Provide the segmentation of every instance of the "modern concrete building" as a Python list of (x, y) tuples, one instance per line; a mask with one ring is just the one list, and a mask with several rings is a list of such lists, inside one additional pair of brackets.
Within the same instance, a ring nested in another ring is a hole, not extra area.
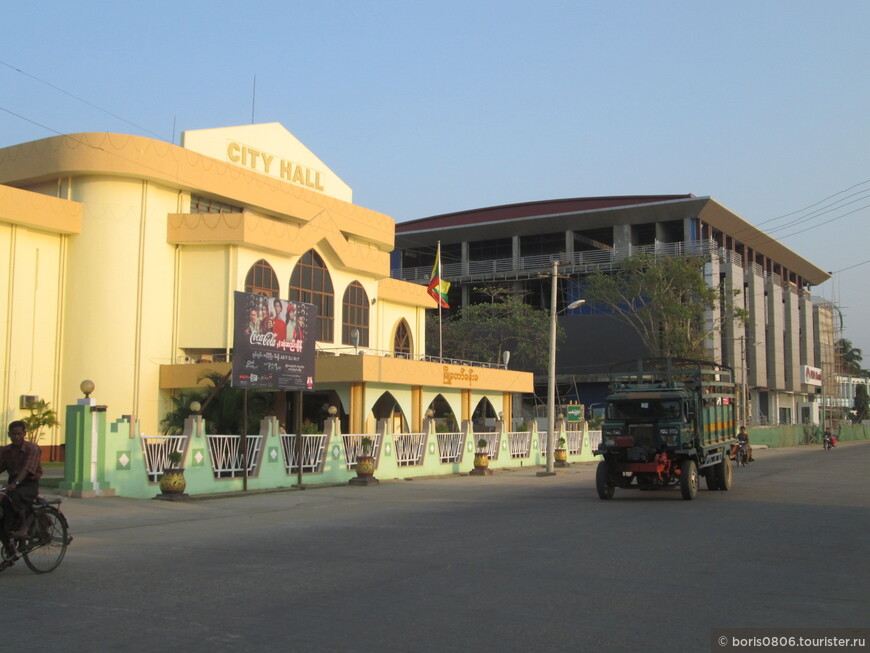
[[(102, 133), (63, 135), (0, 149), (0, 312), (0, 408), (5, 422), (26, 415), (27, 401), (39, 396), (60, 411), (81, 397), (80, 384), (86, 378), (96, 383), (95, 397), (115, 415), (132, 415), (145, 433), (155, 433), (174, 392), (199, 385), (206, 370), (228, 371), (233, 348), (232, 299), (236, 290), (316, 304), (319, 318), (314, 390), (305, 394), (304, 414), (319, 420), (329, 406), (338, 407), (344, 433), (368, 433), (379, 419), (389, 419), (392, 430), (417, 429), (429, 409), (464, 420), (510, 415), (512, 394), (531, 391), (532, 375), (495, 366), (442, 365), (425, 360), (424, 314), (436, 305), (421, 286), (390, 278), (389, 255), (394, 246), (394, 219), (354, 204), (350, 187), (281, 125), (274, 123), (185, 132), (181, 146), (136, 136)], [(281, 397), (274, 408), (280, 419), (287, 416), (287, 402)], [(60, 444), (57, 429), (41, 444)]]
[[(832, 351), (836, 317), (832, 305), (812, 298), (812, 288), (826, 281), (830, 275), (711, 198), (686, 195), (561, 199), (483, 208), (398, 223), (391, 267), (393, 278), (420, 283), (427, 281), (437, 243), (441, 242), (442, 276), (451, 283), (451, 308), (474, 302), (474, 287), (489, 284), (505, 285), (524, 293), (530, 303), (549, 309), (553, 261), (559, 262), (558, 311), (583, 297), (584, 278), (594, 270), (615, 270), (626, 257), (643, 252), (657, 257), (700, 256), (706, 261), (704, 272), (711, 285), (719, 285), (726, 296), (736, 290), (735, 305), (749, 312), (746, 324), (714, 314), (708, 317), (722, 323), (706, 344), (711, 359), (732, 366), (747, 398), (744, 419), (755, 423), (818, 422), (821, 379), (833, 369), (833, 360), (824, 352)], [(588, 303), (559, 317), (568, 337), (558, 351), (556, 371), (560, 397), (590, 406), (602, 402), (606, 389), (606, 372), (611, 363), (648, 355), (638, 337), (628, 326)], [(541, 374), (535, 379), (539, 398), (546, 379)]]

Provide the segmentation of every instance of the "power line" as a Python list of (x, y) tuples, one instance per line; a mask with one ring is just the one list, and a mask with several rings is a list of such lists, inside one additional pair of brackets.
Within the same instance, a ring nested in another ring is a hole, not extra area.
[(771, 222), (799, 213), (801, 213), (806, 210), (814, 207), (826, 201), (860, 186), (870, 183), (870, 179), (868, 179), (835, 193), (812, 204), (800, 209), (787, 213), (759, 222), (758, 225), (762, 225)]
[(870, 263), (870, 259), (869, 259), (859, 263), (832, 272), (832, 274), (836, 274), (855, 268), (862, 266), (866, 264)]
[[(840, 200), (834, 204), (841, 204), (832, 208), (826, 207), (822, 207), (827, 210), (819, 209), (804, 217), (796, 219), (786, 224), (770, 229), (768, 233), (772, 233), (784, 230), (841, 209), (858, 202), (870, 199), (870, 190), (852, 194)], [(849, 202), (841, 203), (850, 198), (860, 194), (860, 197)]]
[[(4, 61), (0, 60), (0, 64), (4, 65), (12, 70), (43, 84), (80, 102), (125, 123), (150, 134), (162, 140), (162, 136), (142, 126), (127, 120), (120, 116), (91, 102), (61, 88), (45, 80), (41, 79), (18, 68)], [(10, 113), (41, 127), (45, 127), (34, 121), (26, 119), (21, 116), (10, 111), (6, 111)]]
[(820, 227), (848, 216), (852, 214), (870, 207), (870, 204), (867, 204), (844, 214), (818, 224), (810, 226), (792, 233), (779, 236), (780, 239), (786, 238)]

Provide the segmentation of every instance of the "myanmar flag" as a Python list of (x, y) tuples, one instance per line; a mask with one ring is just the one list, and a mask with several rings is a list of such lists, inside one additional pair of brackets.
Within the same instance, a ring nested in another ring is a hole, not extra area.
[(449, 308), (447, 301), (447, 293), (451, 284), (441, 278), (440, 261), (440, 242), (439, 242), (430, 280), (428, 287), (428, 292), (430, 296), (438, 302), (439, 306), (443, 308)]

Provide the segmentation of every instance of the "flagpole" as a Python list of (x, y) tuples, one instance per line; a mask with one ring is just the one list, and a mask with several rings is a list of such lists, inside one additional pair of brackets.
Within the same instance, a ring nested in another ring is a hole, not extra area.
[[(443, 362), (442, 321), (442, 303), (439, 299), (438, 303), (439, 325), (439, 362)], [(441, 264), (440, 259), (440, 239), (437, 244), (437, 263), (439, 274), (439, 287), (440, 285), (440, 278), (442, 278)]]
[(450, 308), (446, 301), (446, 297), (450, 286), (449, 282), (443, 281), (441, 274), (440, 249), (440, 239), (437, 244), (436, 255), (428, 287), (428, 293), (436, 302), (438, 307), (439, 347), (439, 361), (443, 361), (442, 313), (442, 307)]
[(442, 337), (442, 311), (441, 304), (439, 301), (438, 306), (439, 328), (439, 362), (443, 362)]

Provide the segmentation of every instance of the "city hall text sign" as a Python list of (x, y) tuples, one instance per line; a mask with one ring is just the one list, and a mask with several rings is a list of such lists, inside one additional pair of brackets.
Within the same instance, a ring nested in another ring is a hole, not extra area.
[(321, 172), (294, 162), (246, 145), (231, 140), (227, 146), (226, 157), (230, 162), (289, 182), (307, 187), (317, 191), (325, 191), (321, 179)]

